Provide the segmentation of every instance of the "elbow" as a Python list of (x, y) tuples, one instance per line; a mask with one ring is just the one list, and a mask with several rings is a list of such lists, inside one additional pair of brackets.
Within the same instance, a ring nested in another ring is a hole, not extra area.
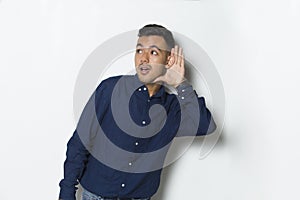
[(217, 126), (213, 118), (211, 117), (209, 121), (208, 129), (207, 130), (207, 134), (210, 134), (214, 132), (217, 128)]

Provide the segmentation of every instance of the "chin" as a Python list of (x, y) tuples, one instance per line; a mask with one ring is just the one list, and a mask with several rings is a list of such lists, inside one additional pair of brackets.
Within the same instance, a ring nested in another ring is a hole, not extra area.
[(138, 75), (139, 80), (144, 84), (148, 84), (153, 82), (153, 80), (142, 76), (140, 75)]

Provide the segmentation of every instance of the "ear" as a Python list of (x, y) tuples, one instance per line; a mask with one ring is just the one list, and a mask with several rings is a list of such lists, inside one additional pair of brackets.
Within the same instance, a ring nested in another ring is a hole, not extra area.
[(174, 56), (169, 55), (167, 58), (166, 68), (169, 69), (174, 63)]

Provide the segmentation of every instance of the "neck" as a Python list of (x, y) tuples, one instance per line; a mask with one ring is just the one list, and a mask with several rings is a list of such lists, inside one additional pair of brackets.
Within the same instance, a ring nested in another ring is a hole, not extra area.
[(146, 86), (148, 90), (149, 95), (150, 97), (154, 95), (155, 93), (156, 95), (156, 92), (160, 89), (161, 85), (162, 84), (152, 83), (150, 84), (146, 84)]

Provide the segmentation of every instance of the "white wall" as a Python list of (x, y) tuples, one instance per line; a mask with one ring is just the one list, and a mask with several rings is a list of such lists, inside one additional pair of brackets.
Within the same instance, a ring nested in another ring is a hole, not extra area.
[(221, 139), (212, 152), (204, 159), (199, 159), (199, 140), (195, 142), (184, 156), (165, 170), (161, 188), (154, 199), (178, 200), (183, 199), (230, 200), (268, 200), (299, 199), (300, 195), (297, 191), (300, 175), (300, 161), (298, 120), (300, 113), (299, 104), (299, 88), (300, 4), (299, 0), (242, 0), (158, 1), (133, 1), (129, 4), (124, 2), (87, 0), (88, 1), (28, 0), (0, 0), (0, 83), (1, 99), (0, 107), (1, 139), (0, 143), (1, 161), (0, 169), (1, 185), (0, 199), (57, 199), (59, 190), (58, 183), (63, 175), (62, 166), (65, 158), (66, 144), (75, 127), (75, 121), (73, 111), (73, 92), (77, 76), (83, 63), (92, 51), (109, 38), (120, 33), (136, 29), (149, 22), (159, 23), (194, 40), (204, 49), (213, 61), (222, 79), (226, 97), (226, 117)]

